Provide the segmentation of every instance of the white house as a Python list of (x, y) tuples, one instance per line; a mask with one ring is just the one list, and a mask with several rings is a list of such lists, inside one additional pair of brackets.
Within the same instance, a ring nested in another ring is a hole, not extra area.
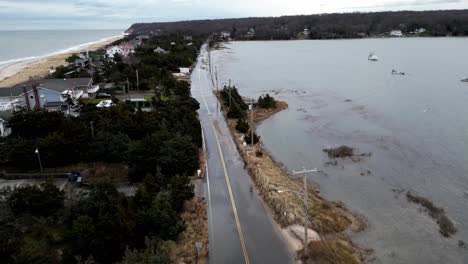
[(390, 36), (395, 37), (402, 37), (403, 35), (402, 31), (400, 30), (393, 30), (390, 32)]
[(123, 45), (113, 46), (106, 50), (106, 53), (109, 58), (113, 59), (115, 54), (118, 54), (125, 57), (125, 56), (129, 56), (128, 55), (135, 52), (135, 46), (127, 44)]
[(419, 28), (418, 30), (417, 28), (415, 32), (418, 34), (421, 34), (426, 32), (427, 30), (424, 28)]
[(7, 121), (3, 120), (5, 119), (0, 118), (0, 137), (6, 137), (11, 134), (11, 130), (7, 125)]
[(221, 38), (226, 39), (230, 38), (231, 37), (231, 33), (227, 31), (222, 31), (220, 34)]
[(167, 54), (168, 52), (160, 47), (158, 46), (154, 51), (155, 53), (162, 54)]
[(113, 46), (109, 48), (106, 51), (107, 56), (112, 59), (113, 57), (114, 59), (114, 54), (122, 54), (123, 52), (120, 48), (119, 46)]
[(179, 69), (180, 73), (185, 74), (190, 74), (191, 69), (187, 67), (179, 67)]

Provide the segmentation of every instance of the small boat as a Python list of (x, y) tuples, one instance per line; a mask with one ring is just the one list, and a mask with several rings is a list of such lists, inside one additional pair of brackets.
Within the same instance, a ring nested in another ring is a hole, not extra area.
[(405, 75), (405, 72), (400, 72), (394, 69), (392, 71), (393, 76), (394, 75)]
[(460, 81), (464, 82), (468, 82), (468, 76), (467, 78), (464, 78)]
[(368, 57), (368, 60), (371, 61), (378, 61), (379, 60), (377, 56), (372, 52), (371, 52)]

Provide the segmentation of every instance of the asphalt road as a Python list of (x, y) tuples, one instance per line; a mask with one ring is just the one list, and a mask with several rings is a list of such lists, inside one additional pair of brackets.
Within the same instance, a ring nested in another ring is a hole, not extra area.
[(259, 196), (250, 190), (253, 183), (235, 146), (222, 114), (217, 111), (218, 101), (212, 92), (213, 86), (209, 76), (208, 68), (203, 63), (207, 58), (206, 47), (203, 48), (196, 67), (193, 71), (191, 78), (192, 84), (192, 94), (200, 104), (199, 113), (204, 134), (207, 157), (207, 186), (209, 238), (209, 263), (217, 264), (234, 263), (294, 263), (294, 258), (286, 243), (281, 236), (271, 216), (266, 209)]

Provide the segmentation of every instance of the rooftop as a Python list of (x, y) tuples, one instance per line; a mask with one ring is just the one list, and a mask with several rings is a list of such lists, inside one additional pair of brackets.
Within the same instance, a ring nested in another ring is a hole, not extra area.
[(34, 80), (30, 81), (17, 85), (13, 87), (5, 88), (0, 88), (0, 97), (17, 96), (21, 95), (23, 92), (23, 86), (26, 85), (28, 91), (31, 89), (33, 84), (39, 83), (41, 86), (50, 90), (56, 91), (61, 93), (67, 89), (71, 89), (78, 86), (87, 86), (91, 84), (93, 78), (68, 78), (66, 79), (43, 79), (38, 81)]

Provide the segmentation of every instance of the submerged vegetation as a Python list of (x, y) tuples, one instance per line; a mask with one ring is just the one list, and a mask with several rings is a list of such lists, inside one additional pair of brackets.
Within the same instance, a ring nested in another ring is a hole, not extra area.
[(406, 196), (409, 201), (420, 205), (426, 209), (430, 217), (436, 220), (439, 226), (439, 232), (445, 237), (449, 237), (456, 233), (457, 231), (452, 221), (445, 215), (445, 210), (434, 205), (431, 201), (424, 197), (413, 194), (411, 192), (407, 192)]
[(350, 157), (354, 156), (354, 149), (350, 147), (344, 145), (336, 148), (323, 149), (324, 152), (327, 153), (330, 158), (341, 158)]

